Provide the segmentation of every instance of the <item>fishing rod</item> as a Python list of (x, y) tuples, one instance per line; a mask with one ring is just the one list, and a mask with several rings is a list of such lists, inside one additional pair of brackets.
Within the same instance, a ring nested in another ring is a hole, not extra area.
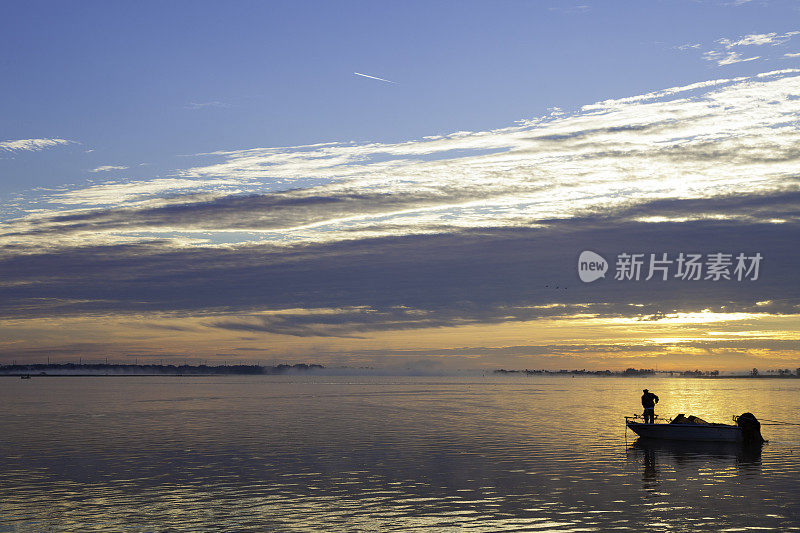
[(759, 422), (763, 425), (787, 425), (800, 426), (800, 423), (795, 423), (791, 422), (781, 421), (765, 419), (759, 419)]

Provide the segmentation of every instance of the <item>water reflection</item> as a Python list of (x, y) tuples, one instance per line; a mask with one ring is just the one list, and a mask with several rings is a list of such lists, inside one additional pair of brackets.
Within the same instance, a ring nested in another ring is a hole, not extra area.
[(707, 471), (711, 471), (725, 476), (733, 466), (739, 473), (752, 475), (760, 473), (761, 467), (762, 446), (745, 446), (737, 443), (719, 442), (694, 442), (639, 438), (628, 448), (627, 458), (642, 463), (642, 478), (645, 488), (652, 489), (663, 470), (669, 475), (679, 474), (684, 475)]
[[(72, 380), (39, 380), (40, 389), (22, 389), (15, 381), (0, 395), (0, 531), (204, 530), (363, 531), (470, 529), (477, 531), (511, 531), (716, 530), (747, 527), (786, 530), (797, 525), (800, 508), (794, 497), (800, 461), (794, 453), (800, 439), (787, 430), (757, 454), (729, 445), (635, 441), (626, 444), (622, 416), (642, 388), (628, 379), (382, 379), (284, 379), (154, 380), (88, 378)], [(779, 405), (798, 406), (798, 389), (765, 393), (780, 397)], [(732, 404), (739, 391), (715, 393)], [(667, 379), (658, 388), (669, 391)]]

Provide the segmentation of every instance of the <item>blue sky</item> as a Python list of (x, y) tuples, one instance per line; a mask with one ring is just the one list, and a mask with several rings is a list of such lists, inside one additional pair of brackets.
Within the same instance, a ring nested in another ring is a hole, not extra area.
[[(81, 143), (53, 153), (0, 159), (1, 193), (24, 190), (33, 185), (52, 186), (98, 178), (87, 171), (104, 165), (129, 166), (128, 172), (114, 172), (114, 177), (164, 176), (187, 163), (181, 156), (214, 150), (295, 145), (334, 141), (398, 141), (462, 130), (474, 131), (508, 126), (517, 120), (543, 115), (553, 106), (569, 110), (593, 101), (626, 96), (722, 76), (753, 73), (799, 64), (798, 58), (782, 58), (778, 52), (800, 51), (800, 42), (791, 42), (775, 50), (768, 69), (759, 61), (720, 66), (702, 59), (699, 50), (678, 50), (679, 45), (700, 44), (708, 51), (716, 39), (794, 30), (798, 15), (796, 2), (643, 2), (458, 2), (78, 2), (8, 2), (0, 21), (3, 79), (0, 95), (0, 130), (4, 139), (61, 138)], [(354, 76), (354, 71), (398, 81), (393, 85)]]
[[(0, 359), (81, 356), (272, 360), (385, 365), (389, 361), (436, 360), (446, 366), (597, 367), (651, 366), (655, 358), (679, 367), (734, 368), (800, 364), (800, 286), (795, 279), (800, 257), (790, 244), (799, 233), (800, 12), (796, 2), (693, 2), (149, 2), (8, 2), (0, 26), (3, 80), (0, 94)], [(621, 252), (761, 253), (766, 260), (758, 283), (579, 283), (574, 260), (586, 248), (610, 257)]]

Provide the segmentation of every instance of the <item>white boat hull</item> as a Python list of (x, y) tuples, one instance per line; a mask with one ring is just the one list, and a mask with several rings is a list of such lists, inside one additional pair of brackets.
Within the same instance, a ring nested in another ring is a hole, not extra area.
[(741, 428), (733, 425), (715, 424), (711, 425), (693, 424), (678, 424), (658, 423), (648, 424), (628, 421), (627, 426), (635, 433), (643, 438), (689, 441), (718, 442), (738, 442), (742, 440)]

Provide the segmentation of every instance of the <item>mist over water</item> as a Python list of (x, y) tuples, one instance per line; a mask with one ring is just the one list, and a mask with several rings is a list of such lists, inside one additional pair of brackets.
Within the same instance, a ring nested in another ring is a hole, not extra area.
[(720, 423), (749, 410), (761, 419), (796, 421), (800, 400), (800, 380), (558, 377), (550, 376), (423, 377), (291, 376), (157, 377), (2, 378), (0, 390), (0, 531), (156, 531), (166, 530), (339, 531), (466, 530), (483, 531), (742, 531), (749, 527), (784, 531), (800, 529), (800, 505), (795, 497), (800, 486), (800, 426), (763, 426), (762, 431), (769, 442), (760, 453), (745, 453), (735, 445), (642, 445), (624, 426), (623, 416), (641, 412), (639, 397), (645, 387), (659, 394), (658, 414), (670, 417), (682, 412)]

